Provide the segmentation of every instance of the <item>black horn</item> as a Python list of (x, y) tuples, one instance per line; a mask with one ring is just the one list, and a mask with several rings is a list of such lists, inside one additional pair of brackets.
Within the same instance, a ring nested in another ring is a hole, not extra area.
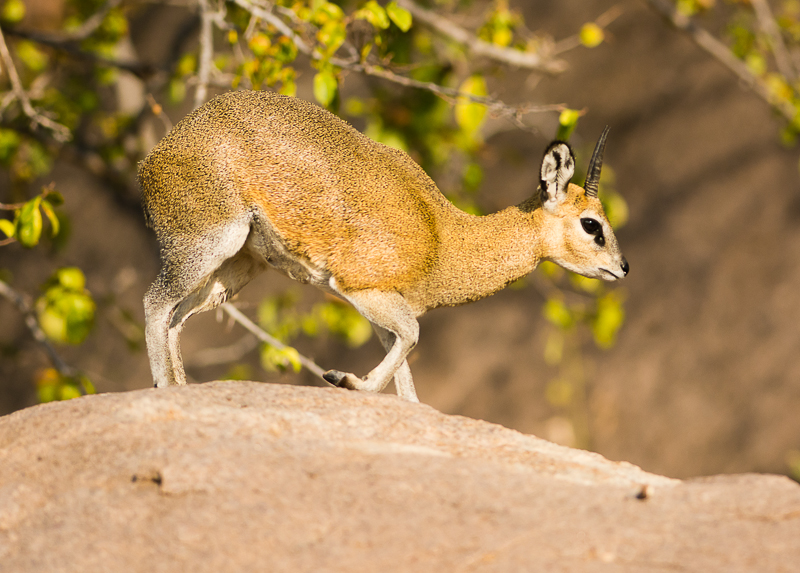
[(596, 145), (588, 167), (586, 181), (584, 187), (586, 195), (592, 197), (598, 197), (599, 183), (603, 160), (604, 149), (609, 130), (609, 126), (606, 126), (599, 139)]

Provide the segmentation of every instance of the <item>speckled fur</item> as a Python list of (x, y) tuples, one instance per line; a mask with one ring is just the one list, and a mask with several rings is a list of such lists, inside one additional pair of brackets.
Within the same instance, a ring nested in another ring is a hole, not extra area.
[[(406, 399), (416, 399), (405, 357), (416, 342), (416, 317), (433, 308), (463, 304), (488, 296), (534, 269), (541, 259), (550, 259), (590, 276), (601, 276), (597, 266), (619, 265), (621, 256), (598, 199), (586, 196), (581, 187), (559, 181), (559, 197), (538, 194), (522, 204), (482, 218), (463, 213), (447, 201), (424, 171), (405, 153), (372, 141), (332, 114), (306, 101), (265, 92), (241, 91), (218, 96), (179, 122), (140, 165), (139, 176), (147, 222), (155, 231), (161, 247), (163, 268), (145, 298), (148, 349), (157, 386), (185, 383), (178, 342), (179, 331), (189, 315), (220, 304), (268, 266), (349, 300), (378, 327), (389, 355), (364, 381), (348, 373), (339, 381), (341, 386), (378, 391), (397, 373), (397, 385)], [(602, 222), (610, 249), (592, 247), (576, 221), (587, 212)]]

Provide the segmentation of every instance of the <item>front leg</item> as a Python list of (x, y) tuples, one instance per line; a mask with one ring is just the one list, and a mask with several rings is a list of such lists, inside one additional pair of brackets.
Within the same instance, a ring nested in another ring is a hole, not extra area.
[(398, 394), (403, 398), (410, 401), (418, 401), (406, 360), (407, 355), (418, 341), (419, 327), (415, 316), (402, 295), (396, 292), (386, 292), (374, 290), (341, 293), (360, 313), (378, 328), (386, 332), (387, 336), (379, 335), (388, 352), (384, 360), (363, 379), (352, 374), (333, 370), (327, 372), (324, 377), (327, 381), (336, 386), (349, 389), (376, 392), (382, 391), (397, 373), (401, 381), (397, 386)]

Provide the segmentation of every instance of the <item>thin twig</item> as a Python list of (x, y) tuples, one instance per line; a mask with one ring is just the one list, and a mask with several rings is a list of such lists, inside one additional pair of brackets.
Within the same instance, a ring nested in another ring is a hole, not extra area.
[(209, 0), (198, 0), (200, 8), (201, 20), (199, 45), (200, 43), (200, 52), (198, 74), (198, 82), (195, 89), (194, 108), (198, 107), (204, 103), (206, 99), (209, 79), (210, 69), (212, 65), (213, 54), (213, 16), (209, 4)]
[(229, 364), (240, 359), (246, 354), (257, 348), (259, 342), (257, 338), (251, 334), (247, 334), (238, 341), (228, 346), (216, 348), (205, 349), (191, 360), (191, 366), (196, 367), (203, 367), (221, 364)]
[(15, 210), (20, 209), (25, 205), (24, 201), (19, 203), (9, 203), (11, 204), (4, 203), (0, 203), (0, 210)]
[(358, 64), (350, 67), (350, 68), (368, 75), (388, 80), (401, 85), (425, 89), (445, 98), (451, 98), (452, 102), (462, 99), (485, 105), (492, 112), (497, 115), (518, 117), (528, 113), (537, 113), (553, 111), (562, 111), (568, 107), (564, 104), (550, 104), (542, 105), (522, 104), (515, 107), (493, 98), (464, 93), (456, 89), (429, 82), (423, 82), (402, 76), (378, 66), (374, 66), (366, 64)]
[(165, 132), (169, 132), (173, 126), (171, 121), (168, 116), (164, 111), (162, 105), (158, 103), (154, 96), (149, 92), (146, 97), (150, 110), (160, 120), (164, 126)]
[(788, 102), (776, 101), (768, 87), (756, 76), (751, 72), (747, 65), (734, 56), (730, 49), (708, 32), (688, 17), (682, 14), (667, 0), (646, 0), (651, 7), (665, 18), (675, 27), (684, 32), (700, 47), (715, 58), (729, 69), (756, 93), (789, 121), (795, 120), (796, 112), (793, 106)]
[[(280, 350), (283, 350), (289, 347), (270, 335), (254, 323), (230, 303), (225, 303), (220, 307), (247, 330), (252, 333), (262, 341)], [(321, 379), (325, 371), (310, 359), (298, 353), (300, 364)]]
[(103, 65), (129, 72), (139, 78), (144, 80), (148, 79), (157, 73), (164, 70), (158, 69), (150, 65), (132, 61), (113, 60), (92, 52), (88, 52), (82, 49), (79, 42), (72, 39), (37, 31), (17, 29), (5, 29), (5, 34), (14, 37), (26, 39), (56, 49), (99, 65)]
[(53, 365), (59, 373), (63, 376), (72, 378), (80, 374), (75, 368), (69, 365), (63, 360), (50, 342), (41, 328), (31, 306), (24, 296), (9, 285), (3, 281), (0, 281), (0, 295), (16, 306), (23, 316), (26, 324), (33, 337), (44, 349)]
[(797, 75), (796, 71), (776, 21), (767, 1), (765, 0), (750, 0), (756, 15), (760, 26), (769, 39), (769, 42), (772, 48), (778, 70), (786, 79), (790, 81), (795, 79)]
[(564, 72), (567, 68), (567, 64), (562, 60), (544, 58), (536, 53), (501, 47), (483, 40), (449, 20), (434, 12), (424, 9), (411, 0), (398, 0), (398, 5), (409, 11), (414, 18), (434, 28), (437, 32), (466, 47), (473, 55), (487, 57), (491, 59), (517, 67), (534, 70), (550, 74), (558, 74)]
[(60, 142), (65, 142), (71, 139), (71, 134), (69, 129), (65, 126), (48, 118), (37, 111), (33, 106), (23, 86), (6, 43), (2, 30), (0, 30), (0, 55), (9, 77), (15, 97), (19, 100), (24, 114), (29, 118), (34, 129), (39, 125), (52, 131), (54, 139)]

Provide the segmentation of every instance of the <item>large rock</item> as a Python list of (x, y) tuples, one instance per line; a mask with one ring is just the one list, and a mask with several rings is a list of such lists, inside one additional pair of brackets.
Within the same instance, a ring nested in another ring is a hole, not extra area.
[(684, 482), (647, 473), (630, 464), (611, 462), (595, 454), (569, 449), (489, 423), (442, 414), (426, 406), (402, 402), (394, 397), (325, 389), (236, 382), (218, 382), (177, 388), (102, 395), (38, 406), (0, 418), (0, 571), (163, 572), (190, 571), (596, 571), (796, 571), (800, 563), (800, 487), (786, 478), (766, 475), (721, 476)]

